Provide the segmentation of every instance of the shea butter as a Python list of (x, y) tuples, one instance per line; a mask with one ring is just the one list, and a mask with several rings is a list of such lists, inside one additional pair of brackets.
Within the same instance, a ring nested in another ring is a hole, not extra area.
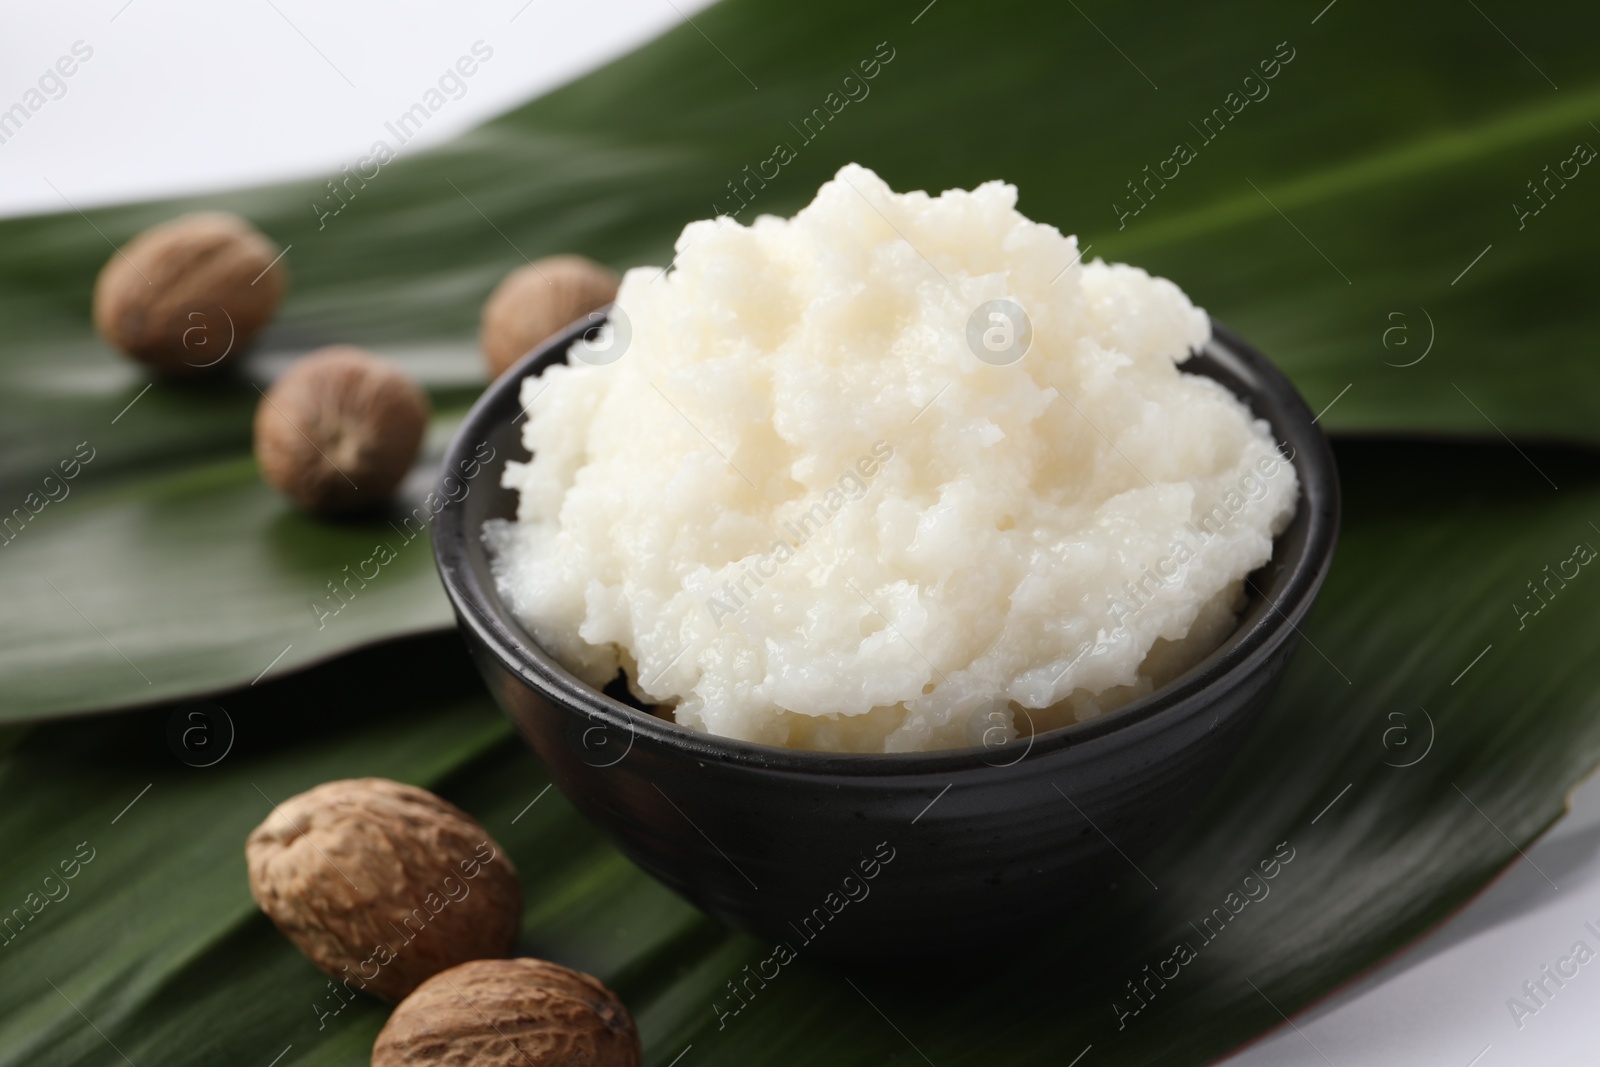
[(988, 744), (1098, 716), (1169, 681), (1211, 652), (1234, 627), (1248, 575), (1266, 562), (1297, 504), (1298, 478), (1264, 423), (1217, 381), (1181, 369), (1209, 337), (1209, 319), (1176, 285), (1131, 266), (1082, 260), (1076, 239), (1018, 213), (1016, 188), (996, 180), (969, 191), (896, 194), (869, 169), (846, 165), (795, 217), (695, 221), (681, 233), (674, 267), (629, 270), (618, 293), (620, 358), (557, 365), (521, 383), (529, 461), (508, 463), (503, 483), (519, 493), (517, 517), (485, 527), (500, 595), (543, 648), (586, 682), (605, 687), (622, 671), (635, 696), (687, 728), (769, 745), (848, 752), (899, 752)]

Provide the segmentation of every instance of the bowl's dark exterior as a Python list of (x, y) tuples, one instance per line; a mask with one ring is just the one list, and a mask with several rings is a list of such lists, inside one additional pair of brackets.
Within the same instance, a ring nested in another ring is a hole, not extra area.
[(472, 653), (494, 694), (565, 795), (639, 866), (707, 911), (807, 955), (889, 959), (999, 943), (1065, 914), (1067, 906), (1120, 880), (1147, 881), (1136, 862), (1187, 818), (1227, 765), (1282, 673), (1331, 560), (1339, 521), (1339, 489), (1331, 450), (1299, 395), (1264, 358), (1225, 329), (1185, 368), (1220, 380), (1270, 423), (1301, 478), (1302, 496), (1296, 518), (1276, 542), (1274, 560), (1251, 578), (1254, 591), (1236, 632), (1205, 661), (1167, 687), (1100, 719), (989, 748), (891, 755), (838, 755), (784, 750), (710, 737), (639, 712), (577, 680), (546, 655), (499, 603), (480, 533), (486, 519), (514, 515), (515, 493), (498, 486), (504, 461), (520, 457), (518, 382), (565, 355), (581, 324), (534, 352), (489, 389), (466, 419), (446, 459), (448, 472), (494, 451), (468, 492), (438, 514), (433, 531), (438, 565)]

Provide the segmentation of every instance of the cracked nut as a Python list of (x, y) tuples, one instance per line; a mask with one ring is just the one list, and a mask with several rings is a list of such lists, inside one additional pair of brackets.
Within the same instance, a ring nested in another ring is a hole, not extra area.
[(251, 893), (264, 912), (316, 967), (351, 990), (363, 990), (392, 1001), (399, 1001), (429, 977), (465, 961), (507, 956), (521, 927), (522, 901), (517, 873), (496, 842), (467, 814), (426, 790), (376, 777), (329, 782), (283, 802), (250, 834), (246, 847)]
[(371, 1061), (373, 1067), (639, 1067), (642, 1049), (633, 1019), (616, 995), (593, 977), (532, 957), (465, 963), (428, 979), (397, 1007), (376, 1039)]
[(254, 453), (265, 479), (299, 506), (314, 513), (334, 515), (357, 513), (388, 497), (414, 465), (432, 407), (425, 392), (402, 371), (364, 350), (350, 346), (329, 346), (302, 357), (266, 392), (258, 405), (254, 423)]
[(491, 379), (495, 379), (538, 344), (581, 317), (615, 300), (619, 281), (613, 271), (580, 255), (559, 255), (545, 258), (512, 271), (501, 281), (484, 305), (479, 339)]
[(277, 246), (241, 217), (219, 211), (188, 214), (142, 231), (110, 257), (98, 276), (93, 295), (93, 318), (97, 329), (108, 342), (136, 360), (168, 375), (181, 376), (203, 373), (237, 357), (273, 315), (285, 292), (287, 275)]

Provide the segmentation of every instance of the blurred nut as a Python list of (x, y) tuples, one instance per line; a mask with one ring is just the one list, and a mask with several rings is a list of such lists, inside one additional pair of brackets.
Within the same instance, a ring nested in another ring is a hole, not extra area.
[(216, 211), (186, 215), (144, 230), (111, 256), (99, 274), (93, 296), (93, 316), (97, 330), (111, 344), (137, 360), (169, 375), (192, 375), (217, 367), (244, 349), (275, 312), (287, 285), (279, 248), (241, 217)]
[(381, 778), (332, 781), (283, 802), (250, 834), (246, 847), (251, 893), (264, 912), (316, 967), (348, 987), (398, 1002), (429, 977), (465, 961), (508, 955), (521, 926), (522, 902), (517, 873), (487, 832), (464, 812), (425, 790)]
[(509, 273), (493, 291), (483, 308), (480, 341), (491, 378), (496, 378), (541, 342), (588, 313), (615, 300), (619, 280), (608, 268), (576, 254), (547, 257)]
[(410, 470), (417, 457), (432, 407), (425, 392), (402, 371), (364, 350), (350, 346), (329, 346), (302, 357), (265, 393), (257, 408), (254, 424), (255, 456), (266, 480), (301, 507), (315, 513), (332, 515), (358, 512), (386, 498)]
[(615, 994), (593, 977), (538, 959), (518, 958), (466, 963), (430, 978), (396, 1008), (375, 1041), (371, 1067), (421, 1067), (425, 1065), (457, 1065), (477, 1067), (638, 1067), (642, 1053), (636, 1027), (627, 1010)]

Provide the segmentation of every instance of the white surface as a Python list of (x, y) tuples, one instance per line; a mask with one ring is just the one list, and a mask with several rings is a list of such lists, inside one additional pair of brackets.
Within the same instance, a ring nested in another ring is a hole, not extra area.
[(45, 101), (0, 148), (0, 215), (64, 210), (63, 196), (79, 207), (333, 172), (367, 154), (385, 127), (438, 83), (437, 79), (479, 40), (494, 53), (428, 121), (401, 155), (444, 139), (625, 52), (707, 7), (709, 0), (508, 0), (444, 5), (420, 0), (326, 4), (303, 0), (100, 0), (79, 4), (29, 4), (4, 0), (0, 37), (0, 113), (21, 101), (48, 69), (80, 40), (93, 56), (62, 81), (66, 91)]
[[(502, 0), (450, 8), (408, 0), (320, 5), (307, 0), (237, 0), (226, 5), (189, 0), (100, 0), (82, 4), (25, 4), (7, 0), (0, 35), (0, 111), (19, 101), (43, 71), (82, 39), (95, 55), (0, 148), (0, 216), (63, 209), (50, 181), (78, 206), (195, 191), (333, 171), (365, 154), (384, 126), (435, 84), (440, 73), (480, 39), (495, 50), (459, 98), (444, 105), (406, 151), (437, 142), (632, 48), (706, 6), (708, 0), (540, 0)], [(1600, 959), (1591, 962), (1519, 1030), (1505, 1002), (1581, 938), (1600, 948), (1583, 923), (1600, 919), (1600, 782), (1580, 792), (1576, 811), (1528, 855), (1559, 889), (1524, 861), (1440, 931), (1364, 981), (1298, 1018), (1234, 1059), (1229, 1066), (1496, 1067), (1513, 1064), (1590, 1065), (1600, 1062), (1594, 1019), (1600, 1004)]]

